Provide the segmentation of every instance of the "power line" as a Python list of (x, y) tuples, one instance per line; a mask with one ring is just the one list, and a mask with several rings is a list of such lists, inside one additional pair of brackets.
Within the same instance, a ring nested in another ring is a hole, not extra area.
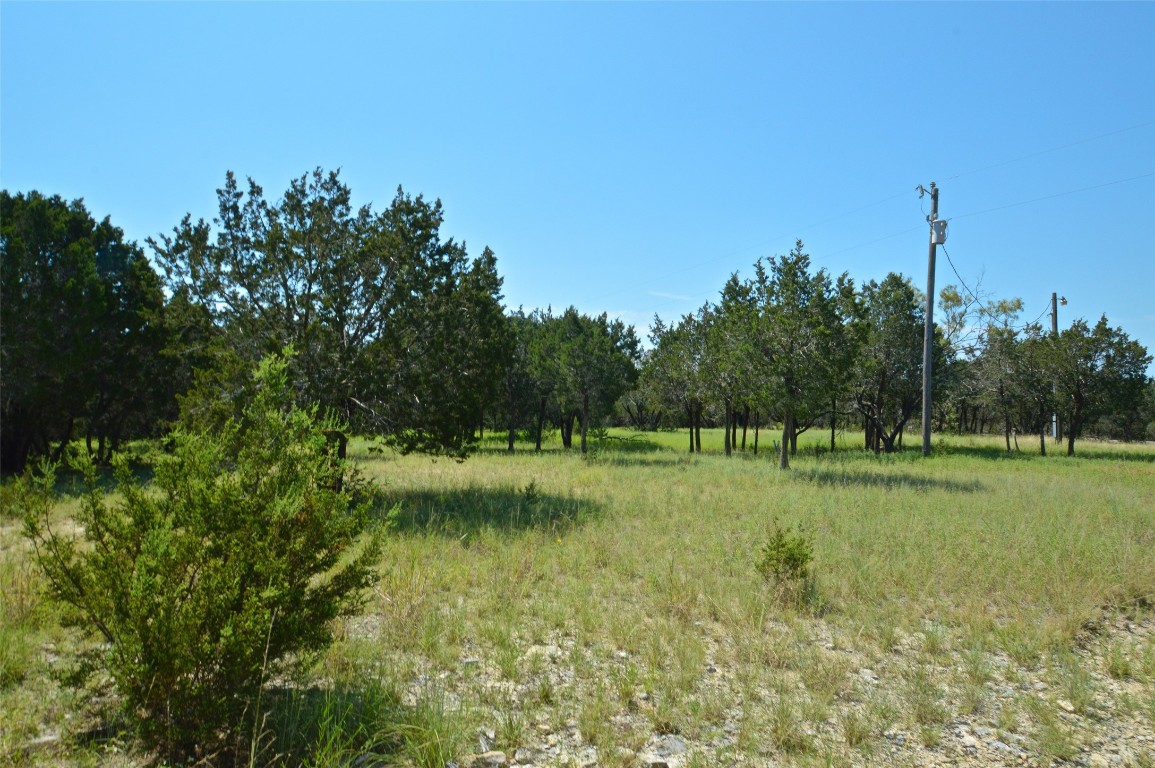
[[(1033, 203), (1138, 180), (1155, 176), (1155, 171), (1135, 176), (1030, 199), (982, 210), (965, 213), (947, 218), (947, 220), (966, 218)], [(788, 236), (784, 235), (756, 245), (731, 251), (720, 256), (698, 262), (674, 271), (665, 273), (660, 277), (669, 277), (688, 272), (728, 259), (738, 254), (752, 250), (768, 243), (780, 240)], [(802, 232), (889, 201), (910, 193), (904, 192), (858, 207), (806, 226), (795, 232)], [(827, 258), (906, 234), (921, 228), (921, 224), (832, 252), (824, 254)], [(627, 288), (597, 297), (594, 302), (628, 292), (633, 289)], [(1086, 139), (1081, 141), (1055, 148), (1059, 149), (1087, 142), (1094, 139)], [(1106, 134), (1096, 138), (1113, 135), (1142, 126), (1136, 126), (1131, 128)], [(1014, 161), (1007, 161), (990, 167), (994, 167)], [(968, 173), (978, 172), (985, 169), (977, 169)], [(1154, 121), (1142, 125), (1155, 125)], [(1052, 150), (1044, 150), (1041, 154)]]
[(1002, 210), (1074, 194), (1138, 180), (1155, 176), (1155, 171), (1147, 173), (1103, 183), (1030, 199), (1007, 204), (995, 207), (953, 216), (952, 219), (960, 219)]
[[(971, 217), (1038, 202), (1138, 180), (1155, 176), (1155, 171), (1135, 176), (1030, 199), (982, 210), (970, 212), (947, 218), (947, 221)], [(828, 258), (853, 250), (871, 245), (921, 229), (921, 224), (909, 228), (825, 254)], [(895, 195), (826, 220), (809, 226), (813, 227), (893, 199), (901, 195)], [(683, 273), (729, 257), (728, 255), (705, 261), (664, 275), (666, 277)], [(951, 267), (959, 281), (976, 302), (981, 301), (965, 283), (959, 274), (949, 255), (944, 249)], [(618, 295), (631, 289), (624, 289), (609, 295)], [(1045, 314), (1046, 309), (1039, 317)]]
[(838, 255), (853, 250), (880, 242), (924, 228), (922, 224), (896, 232), (868, 241), (825, 254), (828, 257)]
[(951, 267), (952, 271), (963, 287), (975, 302), (981, 302), (981, 300), (974, 291), (972, 291), (963, 279), (955, 266), (951, 257), (944, 244), (941, 247)]
[[(909, 189), (842, 212), (793, 230), (793, 234), (785, 234), (742, 248), (731, 249), (719, 256), (699, 261), (681, 268), (664, 273), (654, 277), (667, 278), (686, 273), (723, 261), (727, 261), (740, 254), (763, 248), (768, 245), (885, 203), (909, 194)], [(1155, 125), (1153, 120), (1058, 145), (1020, 156), (961, 172), (947, 178), (949, 181), (1058, 151)], [(1121, 179), (962, 214), (951, 217), (960, 219), (984, 214), (1151, 177), (1155, 175), (1155, 171)], [(826, 258), (835, 256), (912, 232), (921, 227), (915, 226), (825, 254)], [(614, 291), (592, 299), (593, 303), (634, 291), (636, 287)], [(664, 306), (675, 302), (669, 301), (656, 306)]]
[[(969, 287), (961, 276), (953, 262), (952, 258), (944, 245), (940, 246), (945, 254), (953, 272), (960, 283), (973, 300), (978, 307), (978, 311), (980, 315), (988, 315), (988, 309), (982, 305), (982, 299)], [(1038, 323), (1050, 310), (1049, 303), (1040, 314), (1032, 321), (1018, 325), (1010, 325), (1008, 327), (1017, 331), (1023, 330)]]
[[(673, 271), (666, 272), (658, 277), (666, 278), (693, 271), (702, 267), (728, 260), (740, 254), (762, 248), (772, 243), (778, 242), (806, 231), (885, 203), (903, 196), (909, 193), (908, 189), (893, 195), (843, 212), (794, 230), (794, 234), (785, 234), (765, 240), (750, 246), (734, 249), (715, 257), (705, 259)], [(629, 292), (633, 288), (625, 288), (596, 297), (593, 302), (599, 301)], [(871, 243), (863, 243), (843, 250), (850, 250), (878, 241), (871, 241)], [(906, 230), (880, 239), (886, 239), (912, 230)]]
[(1000, 167), (1072, 147), (1135, 130), (1155, 125), (1155, 121), (1149, 121), (1139, 124), (1071, 142), (1041, 150), (1025, 155), (984, 166), (949, 177), (946, 181), (951, 181), (960, 177)]

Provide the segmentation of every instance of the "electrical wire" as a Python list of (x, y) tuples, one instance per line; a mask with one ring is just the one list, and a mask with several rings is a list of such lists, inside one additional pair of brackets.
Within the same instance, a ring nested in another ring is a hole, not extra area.
[[(909, 194), (909, 188), (900, 192), (864, 205), (858, 206), (794, 230), (792, 235), (784, 235), (742, 248), (731, 249), (716, 257), (709, 258), (663, 274), (657, 277), (667, 278), (693, 271), (723, 261), (727, 261), (740, 254), (763, 248), (768, 245), (885, 203)], [(958, 173), (945, 178), (950, 181), (969, 175), (986, 171), (1106, 138), (1155, 125), (1153, 120), (1059, 145)], [(947, 221), (977, 216), (1024, 205), (1138, 180), (1155, 176), (1155, 170), (1148, 173), (998, 206), (948, 217)], [(828, 257), (838, 255), (909, 233), (920, 227), (915, 226), (825, 254)], [(637, 286), (606, 293), (592, 300), (595, 303), (636, 290)], [(951, 261), (948, 252), (947, 257), (959, 281), (976, 302), (980, 301), (964, 282)], [(653, 306), (658, 307), (676, 303), (681, 300), (672, 300)], [(926, 217), (925, 205), (920, 195), (920, 207)]]
[(952, 260), (944, 244), (940, 244), (938, 247), (942, 249), (947, 258), (949, 264), (959, 282), (975, 302), (981, 302), (981, 299), (977, 296), (975, 292), (971, 290), (959, 273)]
[(887, 240), (922, 228), (922, 224), (912, 227), (871, 240), (854, 245), (835, 251), (826, 254), (827, 257), (841, 254), (853, 250)]
[(1155, 171), (1147, 173), (1062, 192), (1007, 204), (991, 208), (955, 215), (950, 219), (961, 219), (1002, 210), (1069, 195), (1098, 189), (1151, 177), (1155, 176)]
[[(676, 270), (664, 273), (660, 277), (665, 278), (672, 277), (723, 261), (727, 261), (740, 254), (763, 248), (769, 244), (781, 241), (806, 231), (885, 203), (909, 194), (908, 189), (890, 196), (834, 215), (830, 217), (804, 226), (793, 231), (793, 235), (785, 234), (742, 248), (732, 249), (718, 256), (702, 260)], [(607, 293), (593, 299), (593, 303), (609, 298), (633, 291), (632, 287)], [(839, 253), (912, 231), (908, 229), (879, 239), (847, 248)]]
[[(989, 310), (982, 305), (982, 301), (978, 295), (967, 284), (958, 271), (945, 245), (941, 244), (938, 247), (943, 251), (952, 270), (959, 282), (973, 300), (978, 307), (978, 311), (980, 315), (989, 315)], [(1017, 331), (1024, 330), (1029, 327), (1037, 324), (1050, 310), (1049, 304), (1033, 321), (1019, 325), (1008, 325), (1007, 327)]]
[(1139, 124), (1071, 142), (1041, 150), (1021, 156), (963, 172), (947, 178), (946, 181), (951, 181), (964, 176), (989, 170), (1018, 162), (1101, 139), (1114, 136), (1131, 131), (1155, 125), (1155, 121), (1149, 121)]

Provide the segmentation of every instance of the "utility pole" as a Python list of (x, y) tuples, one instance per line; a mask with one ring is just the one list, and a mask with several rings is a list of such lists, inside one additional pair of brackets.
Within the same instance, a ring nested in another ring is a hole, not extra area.
[[(1058, 330), (1057, 309), (1060, 301), (1064, 306), (1068, 303), (1065, 297), (1058, 297), (1056, 293), (1052, 291), (1051, 302), (1051, 328), (1053, 337), (1058, 337)], [(1057, 410), (1052, 413), (1052, 438), (1059, 441), (1059, 428), (1057, 416)], [(1052, 388), (1054, 394), (1057, 388), (1053, 382)]]
[[(934, 301), (936, 252), (937, 244), (945, 240), (945, 227), (937, 226), (939, 191), (934, 182), (931, 182), (929, 191), (931, 198), (931, 212), (927, 218), (930, 228), (927, 288), (923, 353), (922, 412), (922, 454), (927, 457), (931, 452), (932, 386), (932, 351), (934, 335), (933, 312)], [(921, 197), (927, 191), (920, 185), (918, 189)]]

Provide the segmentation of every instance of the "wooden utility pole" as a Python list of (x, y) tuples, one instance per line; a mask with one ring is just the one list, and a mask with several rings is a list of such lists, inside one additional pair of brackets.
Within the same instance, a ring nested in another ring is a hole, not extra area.
[[(931, 198), (931, 212), (927, 219), (930, 226), (927, 289), (924, 336), (923, 361), (922, 414), (922, 454), (927, 457), (931, 452), (932, 388), (932, 354), (934, 335), (933, 310), (934, 302), (936, 249), (938, 240), (935, 228), (935, 222), (938, 218), (938, 209), (939, 191), (934, 182), (931, 182), (929, 191)], [(927, 190), (919, 186), (920, 195)]]
[[(1066, 297), (1058, 297), (1054, 291), (1051, 298), (1051, 323), (1052, 337), (1058, 337), (1058, 325), (1057, 312), (1060, 301), (1064, 307), (1067, 303)], [(1060, 440), (1061, 428), (1058, 418), (1057, 407), (1052, 416), (1052, 435), (1054, 440)], [(1052, 386), (1053, 397), (1057, 392), (1057, 386), (1053, 381)]]
[[(1058, 334), (1057, 311), (1057, 293), (1052, 291), (1051, 302), (1051, 318), (1052, 336), (1056, 338)], [(1052, 413), (1052, 436), (1056, 441), (1059, 439), (1057, 415), (1057, 410)], [(1057, 390), (1056, 386), (1053, 381), (1052, 387), (1053, 399)]]

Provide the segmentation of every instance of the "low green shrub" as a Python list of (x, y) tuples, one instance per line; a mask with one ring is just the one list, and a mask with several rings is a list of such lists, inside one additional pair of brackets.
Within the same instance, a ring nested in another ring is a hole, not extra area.
[(813, 539), (801, 530), (781, 526), (776, 521), (766, 541), (761, 547), (755, 565), (756, 570), (774, 589), (779, 600), (800, 607), (808, 607), (820, 613), (826, 604), (818, 594), (815, 580), (811, 570), (814, 554)]
[(756, 568), (763, 578), (774, 583), (791, 582), (801, 582), (810, 578), (810, 565), (813, 559), (813, 541), (801, 531), (796, 532), (791, 528), (783, 528), (776, 522), (761, 550)]
[(258, 366), (252, 380), (252, 397), (240, 416), (204, 433), (174, 432), (166, 442), (171, 451), (156, 458), (152, 483), (144, 486), (123, 459), (115, 464), (116, 494), (106, 497), (93, 464), (78, 451), (67, 462), (85, 476), (85, 490), (76, 519), (79, 537), (53, 522), (55, 467), (45, 464), (39, 474), (24, 476), (17, 501), (24, 515), (25, 529), (52, 595), (65, 607), (67, 619), (100, 635), (98, 662), (111, 676), (122, 704), (146, 745), (175, 762), (228, 752), (246, 730), (261, 729), (260, 693), (265, 681), (332, 643), (331, 619), (355, 611), (379, 554), (379, 538), (368, 535), (368, 488), (332, 452), (325, 434), (341, 426), (313, 410), (294, 407), (284, 357), (271, 357)]

